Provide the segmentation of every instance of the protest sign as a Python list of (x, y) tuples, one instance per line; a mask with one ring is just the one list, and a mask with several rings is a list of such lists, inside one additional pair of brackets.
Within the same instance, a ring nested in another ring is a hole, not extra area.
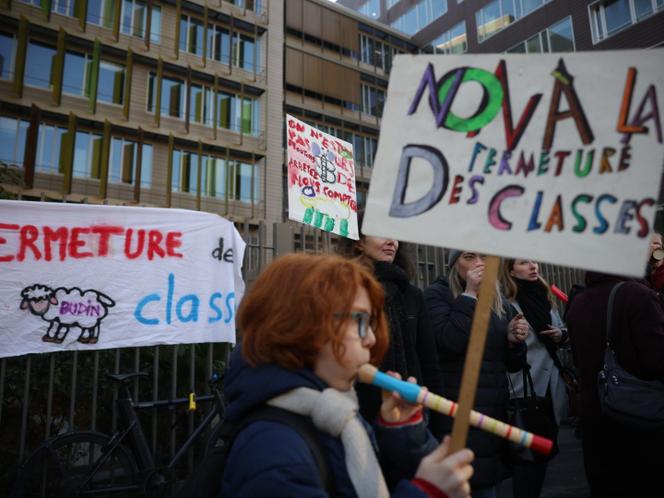
[(322, 132), (287, 114), (286, 126), (288, 161), (288, 188), (289, 218), (317, 228), (353, 239), (358, 239), (356, 191), (355, 182), (355, 171), (352, 144)]
[(664, 52), (652, 50), (558, 54), (438, 55), (398, 56), (392, 69), (376, 161), (368, 197), (363, 233), (511, 257), (530, 257), (546, 262), (627, 275), (643, 275), (649, 235), (652, 230), (664, 158), (660, 104), (664, 98)]
[(0, 202), (0, 348), (0, 357), (14, 356), (28, 353), (99, 349), (166, 344), (210, 342), (235, 342), (235, 311), (244, 290), (241, 271), (245, 244), (232, 223), (214, 214), (188, 210), (10, 201)]

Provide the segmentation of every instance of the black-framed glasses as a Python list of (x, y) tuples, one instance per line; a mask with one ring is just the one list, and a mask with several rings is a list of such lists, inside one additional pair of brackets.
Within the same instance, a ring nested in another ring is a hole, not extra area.
[(376, 316), (363, 311), (352, 311), (348, 313), (336, 313), (335, 317), (339, 319), (349, 317), (357, 323), (358, 327), (358, 334), (359, 338), (363, 340), (367, 337), (368, 333), (368, 329), (370, 326), (372, 330), (375, 330), (376, 328), (377, 317)]

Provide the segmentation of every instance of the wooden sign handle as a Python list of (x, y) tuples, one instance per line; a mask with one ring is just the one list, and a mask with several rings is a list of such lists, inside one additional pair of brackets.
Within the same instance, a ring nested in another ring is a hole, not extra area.
[(450, 454), (465, 448), (469, 427), (470, 415), (474, 403), (481, 364), (484, 352), (487, 332), (492, 310), (491, 309), (496, 289), (496, 283), (500, 260), (498, 256), (487, 256), (485, 260), (485, 266), (475, 310), (465, 362), (461, 386), (457, 413), (454, 420), (450, 445)]

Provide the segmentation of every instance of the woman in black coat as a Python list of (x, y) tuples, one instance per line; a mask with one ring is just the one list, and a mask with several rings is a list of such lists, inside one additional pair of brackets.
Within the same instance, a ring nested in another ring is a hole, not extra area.
[[(448, 281), (441, 277), (424, 291), (424, 296), (436, 342), (443, 375), (443, 396), (458, 401), (465, 359), (478, 292), (484, 269), (484, 256), (477, 253), (452, 251), (449, 260), (450, 272)], [(528, 333), (528, 325), (521, 315), (516, 315), (513, 309), (503, 300), (497, 287), (490, 319), (475, 401), (474, 409), (496, 419), (505, 420), (509, 394), (506, 372), (520, 371), (525, 363), (526, 353), (525, 340)], [(507, 473), (502, 459), (504, 444), (503, 440), (486, 432), (471, 428), (468, 437), (468, 446), (476, 453), (475, 472), (471, 480), (473, 498), (497, 498), (497, 486)], [(451, 427), (451, 418), (445, 422)]]
[[(359, 242), (344, 238), (340, 243), (338, 250), (347, 257), (357, 258), (360, 262), (373, 269), (374, 275), (381, 284), (385, 292), (385, 304), (384, 309), (388, 320), (390, 339), (389, 347), (380, 366), (380, 370), (397, 372), (404, 378), (415, 377), (418, 383), (425, 386), (433, 393), (441, 394), (443, 386), (439, 360), (436, 351), (436, 345), (427, 314), (422, 291), (410, 283), (409, 264), (403, 252), (403, 248), (397, 240), (361, 235)], [(381, 402), (380, 390), (361, 384), (357, 386), (361, 414), (369, 421), (373, 421), (378, 413)], [(429, 413), (429, 429), (439, 441), (449, 430), (443, 432), (445, 416), (435, 413)], [(362, 213), (358, 213), (358, 225), (361, 226)]]

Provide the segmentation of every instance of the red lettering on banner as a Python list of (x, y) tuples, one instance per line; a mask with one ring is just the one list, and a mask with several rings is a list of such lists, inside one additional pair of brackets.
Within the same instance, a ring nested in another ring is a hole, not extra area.
[(155, 253), (161, 257), (161, 258), (165, 258), (165, 253), (160, 245), (162, 241), (163, 237), (162, 233), (157, 230), (150, 230), (148, 234), (148, 241), (147, 256), (149, 260), (155, 259), (154, 258)]
[(175, 252), (176, 249), (182, 246), (182, 242), (180, 239), (183, 233), (179, 232), (169, 232), (166, 237), (166, 247), (167, 255), (173, 257), (181, 258), (184, 256), (180, 253)]
[(139, 257), (143, 251), (145, 240), (145, 230), (141, 229), (137, 230), (137, 236), (138, 238), (136, 251), (131, 252), (131, 243), (132, 235), (134, 231), (133, 229), (127, 229), (125, 241), (125, 245), (124, 249), (125, 255), (128, 259), (135, 259)]
[(59, 240), (59, 260), (64, 262), (66, 255), (67, 243), (69, 232), (66, 227), (60, 227), (55, 230), (47, 226), (43, 226), (44, 240), (44, 257), (46, 261), (52, 261), (52, 254), (51, 243)]
[(111, 235), (124, 235), (124, 229), (119, 226), (91, 226), (91, 232), (99, 235), (98, 256), (103, 257), (108, 255), (109, 247), (109, 240)]
[(17, 261), (23, 261), (25, 258), (26, 251), (29, 247), (33, 253), (34, 259), (37, 260), (41, 259), (41, 253), (35, 243), (39, 235), (39, 231), (35, 225), (25, 225), (20, 228), (19, 247), (19, 252), (17, 256)]
[(86, 244), (85, 240), (78, 239), (81, 234), (86, 234), (90, 233), (90, 229), (81, 227), (74, 227), (71, 231), (70, 239), (68, 247), (69, 251), (68, 253), (70, 257), (77, 259), (81, 259), (95, 256), (91, 251), (79, 252), (79, 248), (83, 248)]
[[(8, 224), (0, 223), (0, 232), (6, 230), (12, 230), (16, 231), (19, 229), (19, 225), (13, 224)], [(13, 260), (15, 256), (13, 255), (2, 255), (0, 258), (0, 262), (8, 262)], [(8, 240), (3, 237), (0, 237), (0, 245), (5, 244)]]

